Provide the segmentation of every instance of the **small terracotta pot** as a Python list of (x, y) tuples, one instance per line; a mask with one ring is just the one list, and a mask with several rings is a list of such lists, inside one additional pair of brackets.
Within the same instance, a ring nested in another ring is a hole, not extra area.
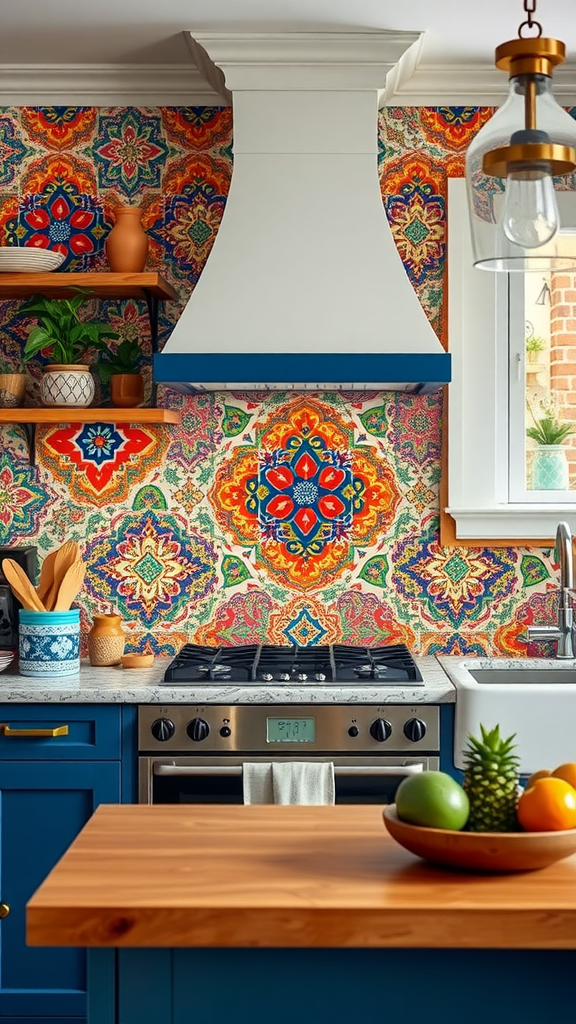
[(85, 408), (91, 404), (95, 393), (95, 383), (88, 366), (81, 364), (51, 364), (45, 367), (40, 383), (40, 398), (44, 406)]
[(113, 405), (119, 407), (135, 407), (139, 405), (143, 402), (144, 394), (144, 382), (143, 377), (139, 374), (112, 374), (110, 378), (110, 392)]
[(122, 627), (120, 616), (112, 614), (94, 614), (94, 623), (88, 634), (88, 647), (89, 659), (92, 666), (108, 666), (120, 664), (124, 652), (125, 640), (125, 633)]
[(0, 376), (0, 407), (6, 408), (20, 406), (24, 400), (26, 384), (26, 375), (14, 373), (2, 373)]
[(148, 254), (149, 240), (141, 224), (142, 210), (138, 207), (118, 206), (115, 211), (115, 224), (106, 239), (105, 250), (111, 272), (130, 273), (139, 273), (143, 271)]

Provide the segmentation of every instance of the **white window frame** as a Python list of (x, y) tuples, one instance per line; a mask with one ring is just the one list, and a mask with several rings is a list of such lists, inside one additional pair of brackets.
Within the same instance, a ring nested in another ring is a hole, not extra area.
[[(444, 511), (454, 519), (456, 539), (464, 541), (516, 540), (553, 541), (559, 520), (564, 520), (576, 534), (576, 493), (572, 501), (566, 501), (564, 492), (554, 500), (509, 501), (510, 465), (510, 407), (509, 382), (518, 374), (516, 354), (509, 342), (509, 275), (474, 268), (464, 179), (448, 179), (448, 327), (453, 377), (448, 389), (448, 504)], [(521, 379), (524, 356), (522, 347)]]

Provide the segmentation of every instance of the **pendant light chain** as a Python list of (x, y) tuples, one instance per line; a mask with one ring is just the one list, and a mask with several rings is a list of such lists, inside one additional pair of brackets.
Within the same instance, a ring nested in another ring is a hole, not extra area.
[(537, 0), (524, 0), (523, 5), (524, 10), (527, 15), (527, 19), (520, 24), (518, 30), (518, 36), (523, 39), (523, 29), (525, 28), (529, 31), (536, 29), (536, 35), (530, 38), (538, 38), (542, 36), (542, 26), (539, 21), (535, 20), (532, 16), (536, 11), (536, 4)]

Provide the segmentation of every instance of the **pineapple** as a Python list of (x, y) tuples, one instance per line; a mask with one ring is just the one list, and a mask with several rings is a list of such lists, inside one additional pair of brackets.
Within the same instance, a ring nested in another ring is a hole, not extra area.
[(490, 731), (480, 724), (481, 740), (468, 734), (468, 742), (464, 754), (465, 769), (463, 787), (469, 798), (470, 810), (466, 830), (476, 832), (506, 832), (518, 830), (516, 807), (518, 797), (519, 759), (515, 753), (514, 734), (506, 739), (500, 737), (498, 724)]

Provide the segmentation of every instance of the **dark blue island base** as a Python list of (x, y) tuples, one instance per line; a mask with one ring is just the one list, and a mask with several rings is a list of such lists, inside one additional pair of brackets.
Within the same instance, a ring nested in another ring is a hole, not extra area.
[(94, 949), (89, 951), (89, 1024), (380, 1024), (573, 1024), (576, 1020), (576, 950), (423, 949)]

